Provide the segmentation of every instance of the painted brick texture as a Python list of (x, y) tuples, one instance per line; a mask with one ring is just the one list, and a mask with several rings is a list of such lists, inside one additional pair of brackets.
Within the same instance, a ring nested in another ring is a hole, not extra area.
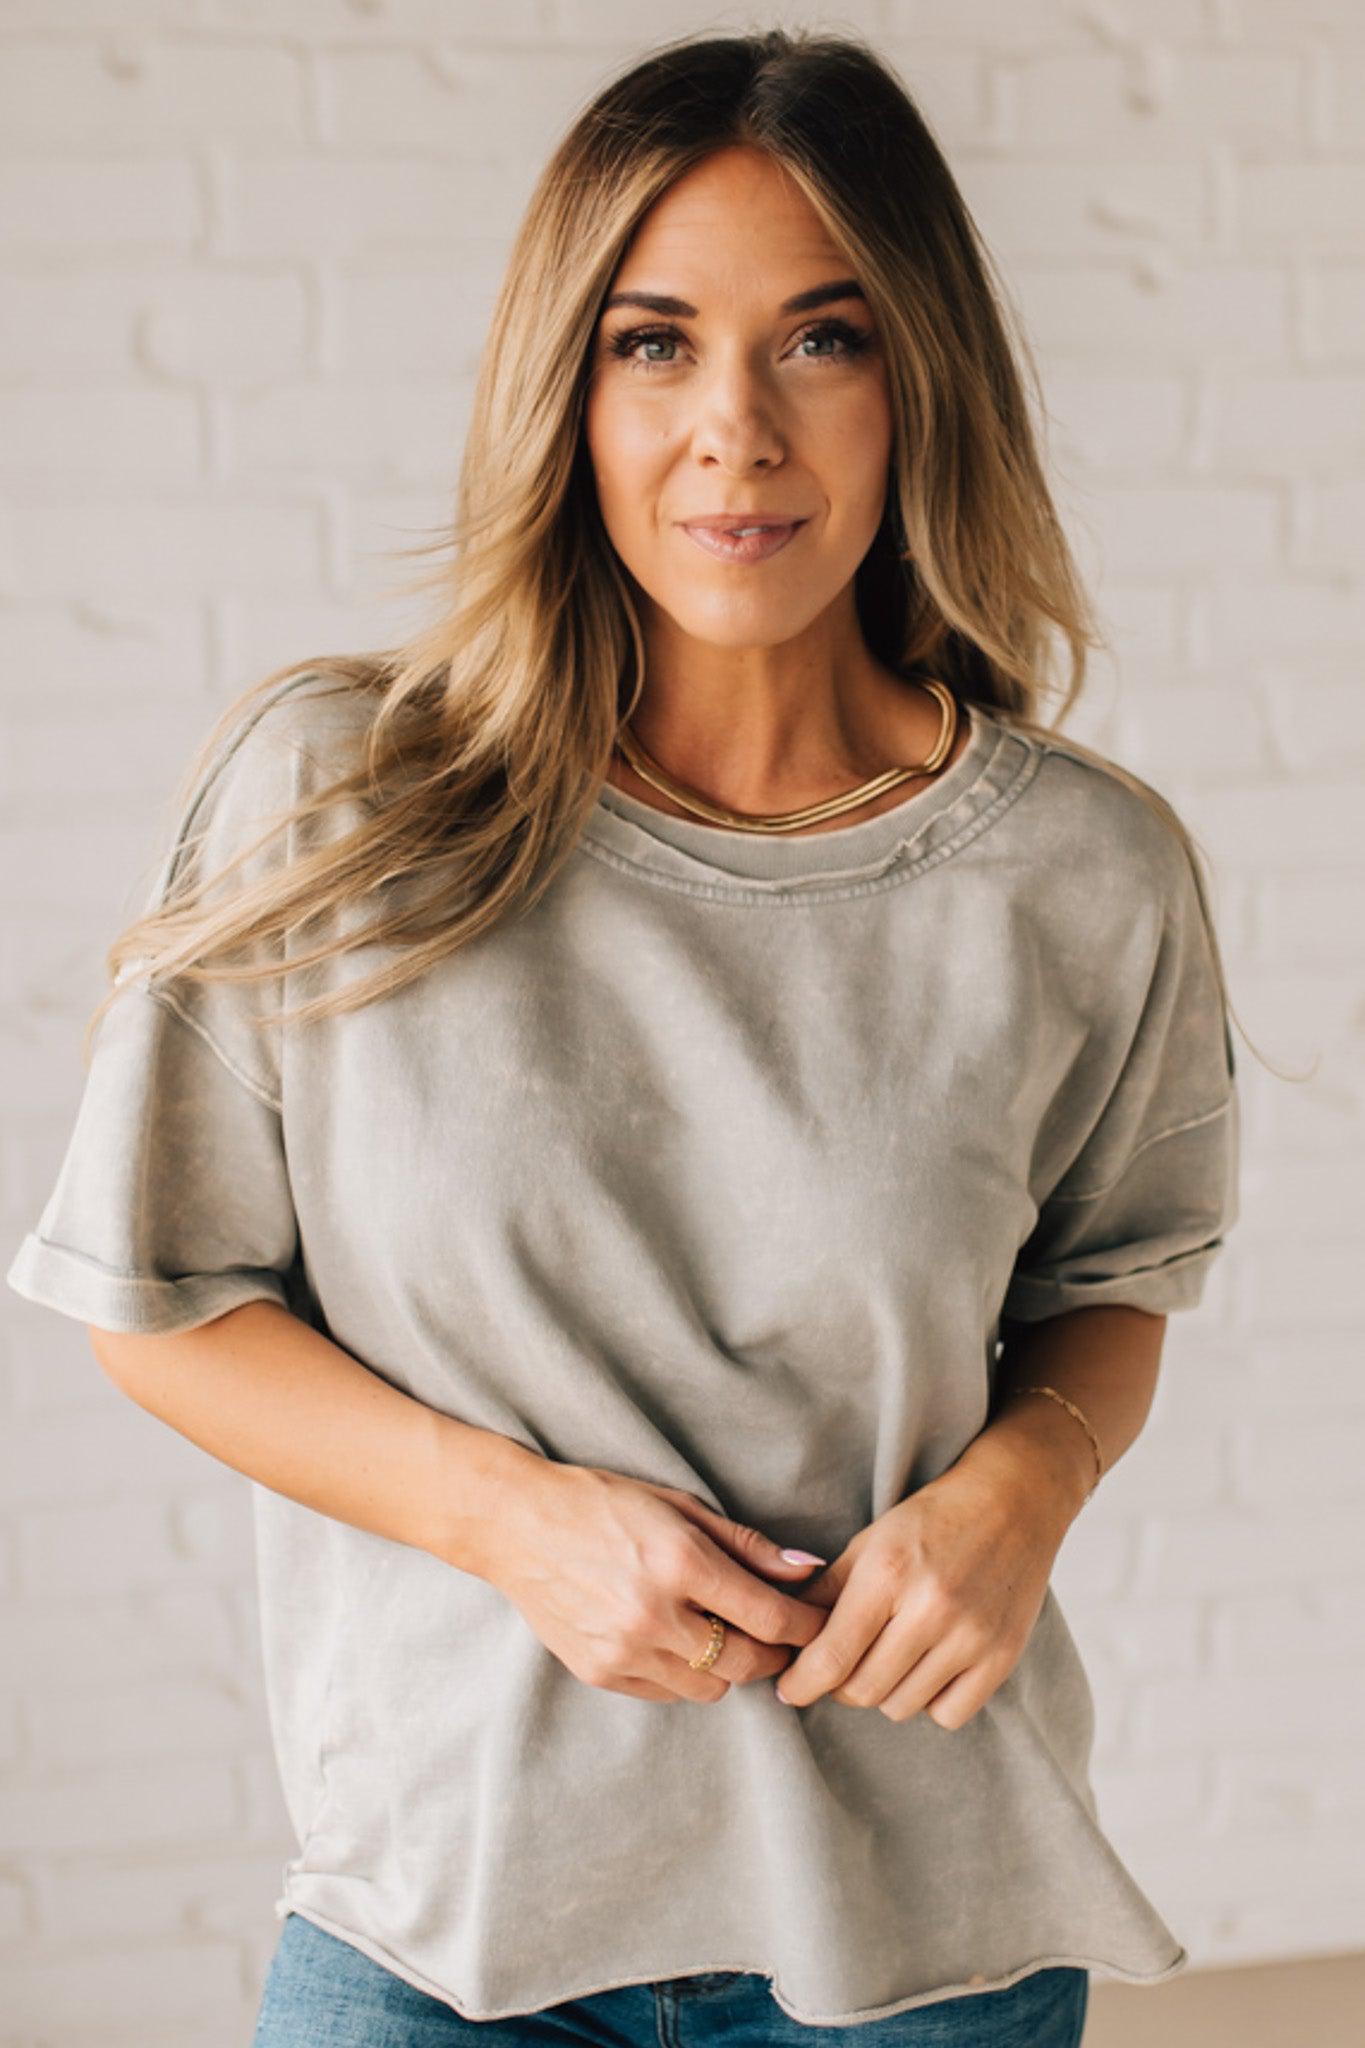
[[(1244, 1127), (1243, 1219), (1195, 1315), (1173, 1320), (1148, 1430), (1078, 1520), (1059, 1561), (1056, 1583), (1097, 1690), (1100, 1812), (1198, 1967), (1365, 1947), (1358, 1841), (1365, 1816), (1362, 1471), (1365, 1471), (1365, 12), (1358, 0), (850, 0), (830, 16), (804, 5), (751, 19), (842, 22), (864, 29), (928, 113), (1014, 295), (1037, 355), (1049, 408), (1049, 458), (1070, 535), (1098, 591), (1111, 646), (1073, 728), (1157, 783), (1180, 808), (1211, 860), (1236, 1011), (1269, 1067), (1237, 1040)], [(0, 8), (0, 926), (7, 1052), (0, 1075), (0, 1218), (13, 1245), (46, 1195), (80, 1090), (79, 1034), (100, 989), (100, 952), (134, 907), (165, 823), (164, 800), (216, 706), (274, 666), (320, 649), (383, 645), (407, 619), (394, 551), (436, 532), (446, 514), (472, 381), (505, 250), (540, 161), (593, 86), (645, 43), (712, 24), (752, 25), (747, 11), (616, 0), (6, 0)], [(277, 1927), (270, 1905), (292, 1840), (274, 1777), (256, 1644), (246, 1483), (114, 1392), (78, 1328), (9, 1294), (0, 1304), (0, 2048), (232, 2048), (247, 2040)]]

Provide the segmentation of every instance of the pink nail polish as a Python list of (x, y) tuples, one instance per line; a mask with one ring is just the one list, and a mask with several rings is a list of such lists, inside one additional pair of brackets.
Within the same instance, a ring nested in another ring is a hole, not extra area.
[(788, 1548), (782, 1550), (780, 1554), (787, 1561), (806, 1564), (826, 1564), (828, 1560), (800, 1549)]

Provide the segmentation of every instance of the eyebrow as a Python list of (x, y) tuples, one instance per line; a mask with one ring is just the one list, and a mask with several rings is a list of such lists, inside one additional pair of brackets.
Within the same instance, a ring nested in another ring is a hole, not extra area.
[[(785, 315), (813, 310), (830, 303), (854, 299), (866, 302), (866, 295), (856, 278), (845, 278), (816, 286), (785, 301), (778, 310)], [(603, 313), (619, 306), (633, 306), (661, 314), (685, 317), (698, 317), (698, 309), (686, 301), (670, 295), (636, 291), (615, 293), (604, 302)]]

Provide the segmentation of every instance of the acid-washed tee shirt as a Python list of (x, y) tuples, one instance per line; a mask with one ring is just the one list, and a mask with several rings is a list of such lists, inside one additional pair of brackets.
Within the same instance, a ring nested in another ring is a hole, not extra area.
[[(866, 1525), (951, 1465), (988, 1421), (1002, 1315), (1029, 1321), (1110, 1302), (1162, 1313), (1194, 1307), (1236, 1209), (1237, 1115), (1232, 1049), (1191, 864), (1171, 826), (1106, 768), (970, 705), (970, 744), (939, 778), (888, 812), (822, 833), (764, 837), (665, 815), (608, 784), (544, 896), (396, 993), (349, 1014), (262, 1034), (246, 1021), (261, 984), (153, 986), (133, 970), (103, 1020), (56, 1187), (7, 1274), (25, 1297), (112, 1332), (184, 1331), (255, 1297), (277, 1300), (417, 1400), (545, 1455), (684, 1489), (777, 1540), (833, 1560)], [(792, 1709), (767, 1681), (734, 1686), (717, 1702), (652, 1702), (582, 1682), (542, 1644), (518, 1609), (480, 1577), (307, 1508), (253, 1481), (265, 1674), (282, 1784), (297, 1841), (277, 1900), (470, 2019), (502, 2019), (612, 1987), (722, 1969), (761, 1973), (797, 2022), (856, 2024), (1069, 1964), (1135, 1982), (1169, 1978), (1189, 1957), (1107, 1839), (1089, 1779), (1093, 1698), (1072, 1636), (1050, 1588), (1018, 1666), (959, 1730), (822, 1699)], [(232, 731), (181, 820), (152, 901), (195, 841), (214, 867), (299, 796), (336, 775), (371, 716), (363, 699), (311, 672), (288, 679)], [(371, 942), (282, 994), (291, 1004), (395, 957)]]

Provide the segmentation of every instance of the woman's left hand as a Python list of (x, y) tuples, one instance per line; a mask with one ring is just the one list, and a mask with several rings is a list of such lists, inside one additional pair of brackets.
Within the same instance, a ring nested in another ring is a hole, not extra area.
[(923, 1709), (943, 1728), (958, 1729), (986, 1702), (1019, 1662), (1041, 1608), (1067, 1522), (1051, 1503), (1030, 1507), (1026, 1489), (963, 1467), (951, 1468), (870, 1523), (796, 1597), (830, 1608), (829, 1619), (776, 1679), (781, 1700), (802, 1707), (827, 1694), (846, 1705), (877, 1708), (891, 1720), (904, 1722)]

